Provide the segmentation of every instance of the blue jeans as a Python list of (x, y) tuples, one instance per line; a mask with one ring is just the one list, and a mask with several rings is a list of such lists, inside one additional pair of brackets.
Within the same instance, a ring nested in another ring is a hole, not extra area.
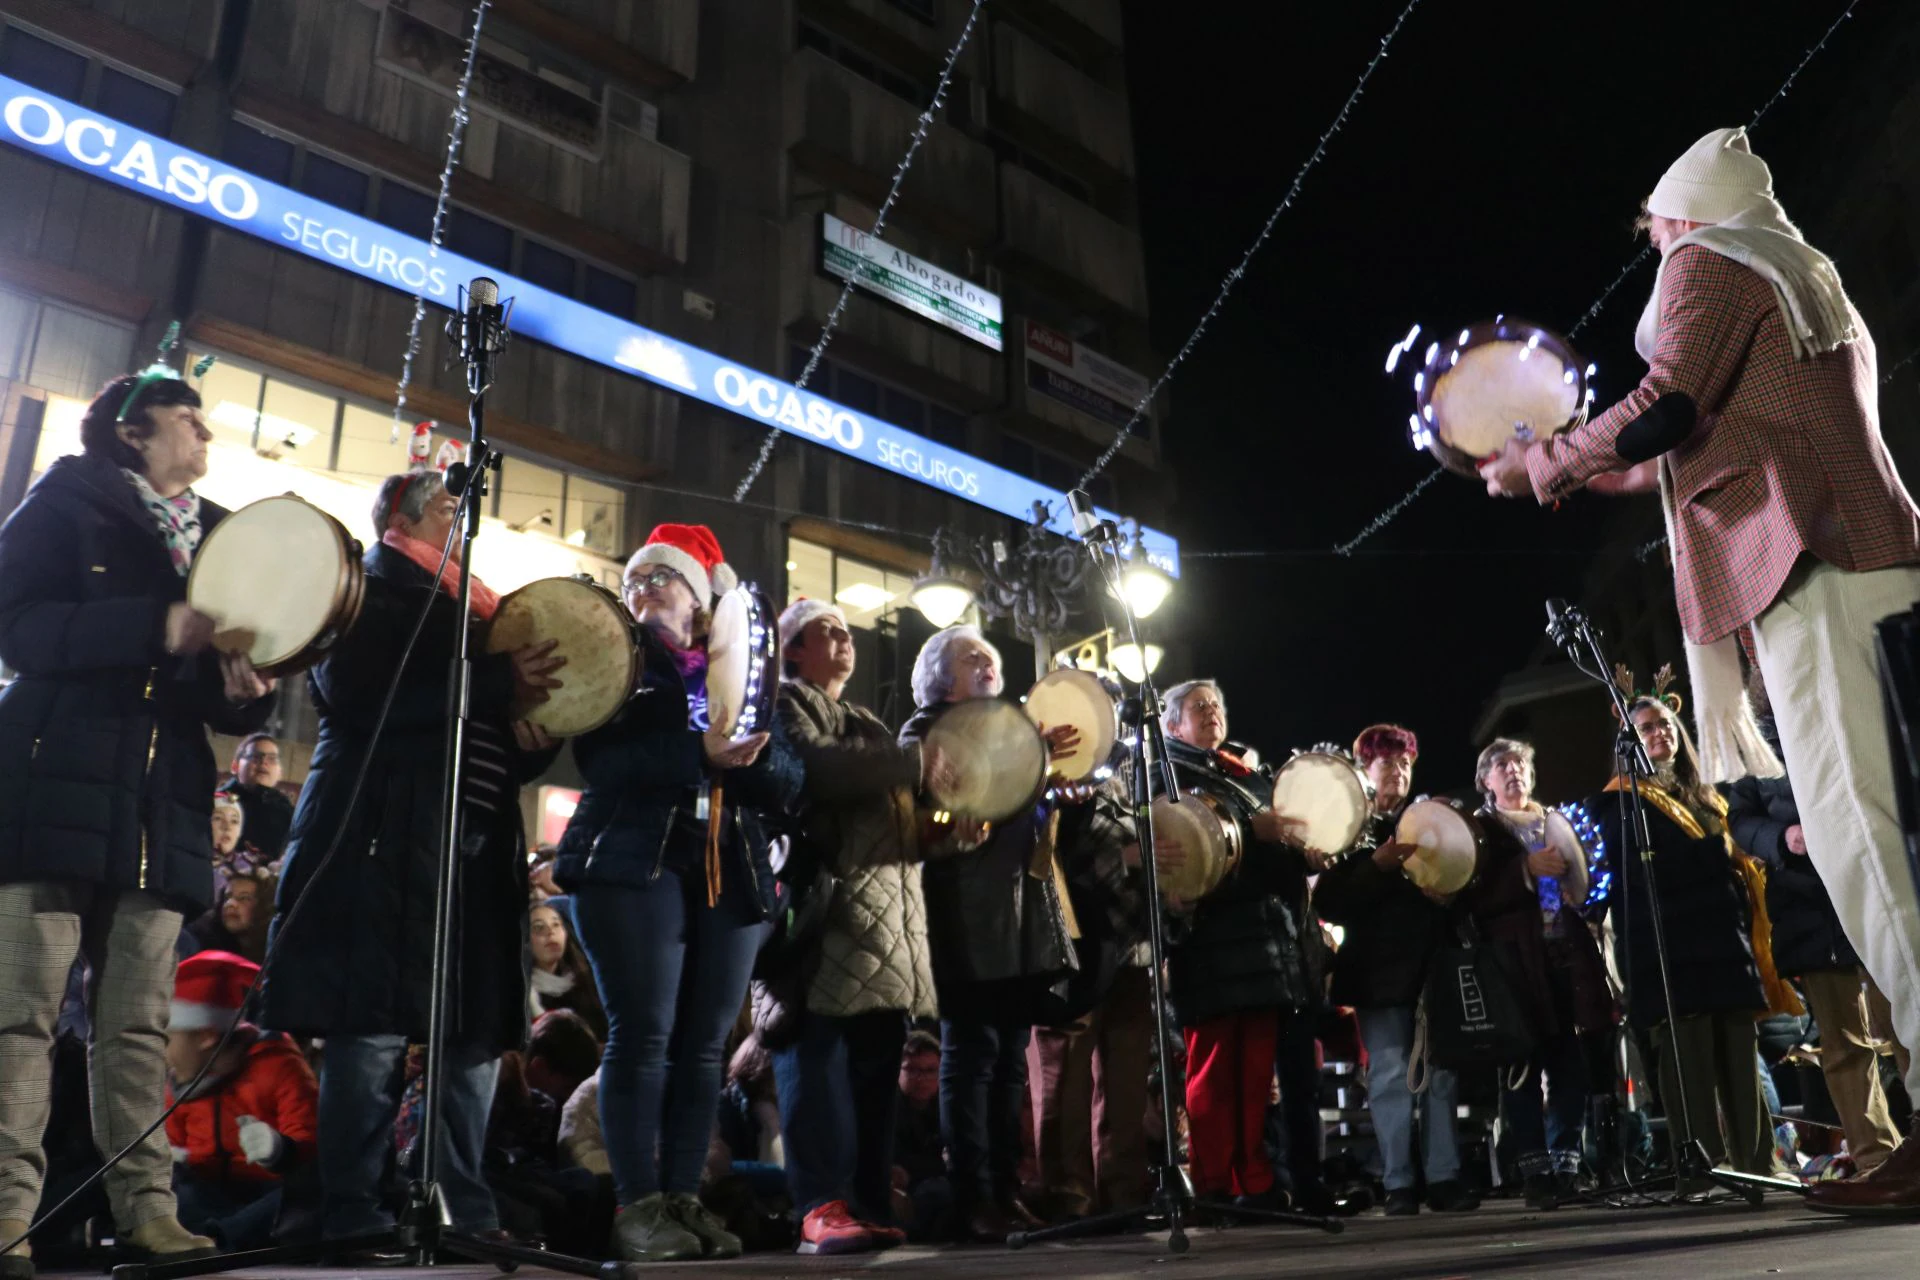
[(706, 907), (705, 888), (665, 869), (648, 888), (593, 885), (574, 897), (574, 915), (608, 1019), (609, 1033), (599, 1075), (599, 1103), (604, 1137), (619, 1203), (628, 1206), (661, 1191), (692, 1194), (699, 1189), (723, 1081), (725, 1039), (739, 1014), (766, 927), (746, 905), (744, 891), (729, 882), (715, 908)]
[(845, 1018), (805, 1012), (798, 1041), (773, 1055), (791, 1196), (799, 1216), (834, 1200), (847, 1200), (862, 1220), (884, 1224), (891, 1221), (891, 1173), (899, 1075), (906, 1028), (903, 1011), (877, 1011)]
[[(1410, 1190), (1417, 1184), (1412, 1141), (1416, 1098), (1408, 1087), (1407, 1070), (1415, 1029), (1415, 1007), (1409, 1006), (1355, 1009), (1362, 1040), (1368, 1054), (1368, 1106), (1383, 1168), (1383, 1181), (1387, 1191)], [(1427, 1186), (1458, 1178), (1460, 1166), (1456, 1135), (1457, 1079), (1452, 1071), (1429, 1067), (1423, 1119), (1424, 1168)]]
[(1007, 1199), (1017, 1190), (1017, 1168), (1022, 1156), (1021, 1121), (1027, 1086), (1027, 1052), (1031, 1026), (943, 1018), (941, 1025), (940, 1105), (942, 1134), (946, 1145), (953, 1202), (958, 1211), (970, 1213), (976, 1205)]
[(1586, 1052), (1577, 1035), (1569, 1029), (1538, 1045), (1519, 1088), (1501, 1091), (1501, 1122), (1509, 1135), (1511, 1156), (1518, 1159), (1548, 1151), (1581, 1153), (1589, 1092)]
[(178, 1220), (188, 1231), (209, 1236), (226, 1252), (238, 1252), (265, 1248), (273, 1244), (273, 1231), (282, 1201), (282, 1188), (278, 1182), (222, 1182), (189, 1174), (176, 1164), (173, 1177), (173, 1188), (178, 1204)]
[[(318, 1165), (323, 1198), (322, 1235), (332, 1239), (387, 1229), (395, 1220), (383, 1201), (381, 1179), (393, 1146), (393, 1125), (403, 1089), (401, 1069), (407, 1045), (406, 1037), (398, 1035), (327, 1035), (323, 1047), (318, 1096)], [(481, 1170), (485, 1139), (500, 1059), (486, 1049), (449, 1044), (443, 1088), (438, 1181), (456, 1228), (467, 1233), (497, 1228), (497, 1209)]]

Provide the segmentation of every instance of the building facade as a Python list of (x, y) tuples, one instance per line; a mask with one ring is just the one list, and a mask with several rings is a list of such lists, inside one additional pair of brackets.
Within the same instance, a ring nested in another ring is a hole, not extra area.
[[(9, 511), (50, 458), (76, 449), (79, 409), (106, 379), (145, 364), (168, 323), (181, 323), (187, 352), (219, 356), (202, 389), (218, 440), (204, 493), (230, 505), (293, 489), (333, 511), (363, 540), (374, 486), (406, 465), (411, 424), (434, 421), (433, 449), (464, 435), (466, 398), (440, 329), (466, 267), (496, 276), (516, 299), (515, 334), (488, 399), (488, 430), (505, 453), (475, 568), (497, 587), (578, 571), (613, 584), (625, 554), (660, 520), (710, 523), (737, 569), (775, 600), (830, 595), (848, 607), (864, 657), (859, 696), (905, 714), (902, 669), (928, 627), (905, 603), (937, 527), (1011, 539), (1035, 496), (1057, 499), (1126, 422), (1152, 371), (1118, 0), (1001, 0), (984, 10), (878, 242), (867, 235), (972, 6), (965, 0), (492, 0), (438, 256), (427, 248), (472, 7), (453, 0), (0, 0), (0, 218), (0, 506)], [(1096, 500), (1152, 529), (1171, 502), (1150, 414), (1095, 485)], [(393, 411), (417, 293), (429, 299), (403, 421)], [(849, 275), (859, 280), (805, 392), (793, 389)], [(772, 428), (783, 432), (765, 474), (739, 504), (730, 495)], [(311, 736), (297, 690), (282, 711), (289, 737)], [(1152, 532), (1154, 557), (1177, 570), (1177, 545)]]

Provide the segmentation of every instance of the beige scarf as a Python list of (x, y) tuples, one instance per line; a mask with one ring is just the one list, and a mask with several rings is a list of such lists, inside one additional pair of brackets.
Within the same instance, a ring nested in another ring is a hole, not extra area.
[[(1860, 337), (1858, 317), (1829, 258), (1807, 244), (1776, 201), (1764, 197), (1724, 222), (1695, 230), (1673, 242), (1662, 259), (1661, 273), (1674, 248), (1697, 244), (1754, 270), (1772, 285), (1796, 360), (1826, 353)], [(1702, 774), (1711, 783), (1731, 782), (1745, 776), (1779, 777), (1785, 770), (1760, 732), (1744, 692), (1737, 639), (1731, 635), (1706, 645), (1684, 638)], [(1650, 361), (1659, 333), (1659, 277), (1636, 327), (1635, 346), (1642, 357)], [(1669, 464), (1663, 457), (1658, 475), (1669, 546), (1676, 549), (1674, 496)]]

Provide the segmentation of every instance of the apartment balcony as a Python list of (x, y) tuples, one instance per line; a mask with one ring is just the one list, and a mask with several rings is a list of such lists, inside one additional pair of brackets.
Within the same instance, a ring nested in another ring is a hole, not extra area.
[(644, 3), (609, 3), (605, 0), (494, 0), (493, 9), (526, 30), (640, 84), (658, 88), (694, 79), (696, 70), (701, 0), (648, 0)]
[[(920, 116), (916, 106), (846, 69), (814, 49), (802, 49), (789, 61), (787, 81), (787, 143), (794, 165), (823, 183), (877, 207), (885, 195)], [(897, 209), (901, 215), (959, 245), (983, 244), (992, 238), (995, 225), (993, 155), (988, 148), (938, 120), (932, 126), (905, 182)]]
[(1143, 319), (1147, 313), (1147, 286), (1140, 238), (1136, 232), (1115, 222), (1016, 165), (1004, 163), (999, 167), (1003, 215), (1002, 252), (1027, 272), (1077, 294), (1093, 309), (1113, 308)]
[(1011, 25), (999, 24), (994, 27), (994, 88), (999, 102), (1116, 173), (1131, 179), (1135, 170), (1129, 113), (1123, 96), (1104, 87)]

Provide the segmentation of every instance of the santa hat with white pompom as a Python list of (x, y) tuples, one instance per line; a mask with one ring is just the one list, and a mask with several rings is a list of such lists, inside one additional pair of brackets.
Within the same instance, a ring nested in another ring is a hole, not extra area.
[(717, 598), (738, 585), (737, 575), (727, 563), (716, 537), (706, 525), (668, 524), (657, 525), (642, 547), (633, 554), (626, 567), (626, 574), (630, 579), (642, 566), (661, 565), (673, 570), (688, 582), (700, 607), (709, 610)]

